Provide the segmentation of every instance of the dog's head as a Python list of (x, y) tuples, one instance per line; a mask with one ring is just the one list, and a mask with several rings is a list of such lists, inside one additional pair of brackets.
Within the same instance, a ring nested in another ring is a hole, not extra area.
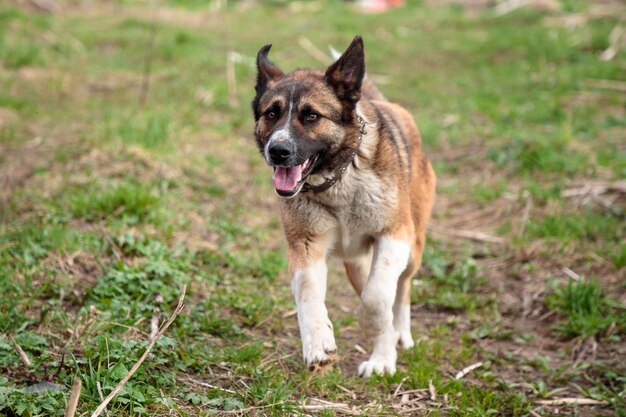
[(324, 71), (301, 69), (286, 74), (270, 62), (267, 55), (272, 45), (263, 46), (257, 56), (258, 71), (255, 97), (252, 104), (256, 124), (255, 135), (258, 146), (268, 164), (274, 168), (273, 179), (276, 191), (281, 197), (292, 197), (299, 193), (308, 176), (330, 172), (347, 162), (356, 146), (358, 127), (355, 123), (355, 107), (361, 96), (361, 86), (365, 71), (363, 42), (361, 37), (357, 36), (338, 60)]

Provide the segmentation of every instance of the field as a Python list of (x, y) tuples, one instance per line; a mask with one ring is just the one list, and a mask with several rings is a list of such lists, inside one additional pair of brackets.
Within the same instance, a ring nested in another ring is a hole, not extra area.
[[(626, 7), (623, 2), (539, 1), (512, 11), (484, 2), (419, 2), (378, 15), (360, 14), (343, 1), (207, 3), (199, 0), (53, 2), (0, 0), (0, 401), (0, 416), (63, 416), (75, 377), (83, 382), (77, 415), (89, 416), (112, 389), (145, 351), (151, 332), (173, 312), (184, 284), (187, 289), (184, 309), (108, 409), (110, 416), (306, 415), (553, 416), (626, 416)], [(343, 49), (357, 33), (364, 37), (368, 72), (388, 98), (410, 109), (420, 126), (426, 151), (438, 174), (438, 193), (422, 268), (412, 283), (414, 349), (401, 352), (396, 375), (359, 379), (355, 369), (372, 346), (361, 334), (355, 315), (358, 302), (338, 262), (331, 262), (328, 302), (341, 357), (340, 365), (325, 375), (312, 374), (303, 366), (281, 228), (269, 170), (254, 145), (250, 103), (254, 90), (256, 51), (266, 43), (273, 43), (272, 60), (284, 69), (329, 65), (328, 46)]]

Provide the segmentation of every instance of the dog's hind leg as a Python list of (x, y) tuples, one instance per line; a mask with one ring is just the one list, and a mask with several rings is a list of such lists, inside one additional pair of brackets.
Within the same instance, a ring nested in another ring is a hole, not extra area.
[(421, 263), (421, 248), (424, 246), (414, 245), (409, 262), (406, 269), (399, 278), (393, 309), (394, 318), (393, 325), (397, 336), (397, 340), (402, 348), (409, 349), (413, 347), (414, 343), (411, 332), (411, 308), (410, 303), (411, 285), (411, 281), (413, 277), (417, 272)]
[[(426, 222), (430, 217), (434, 201), (435, 185), (435, 174), (428, 162), (424, 159), (422, 163), (423, 171), (422, 175), (427, 179), (426, 183), (419, 186), (414, 190), (415, 195), (424, 196), (414, 207), (413, 213), (413, 219), (415, 227), (415, 239), (407, 267), (399, 279), (393, 310), (394, 314), (394, 327), (397, 333), (397, 340), (402, 348), (407, 349), (414, 347), (414, 342), (411, 333), (411, 312), (410, 303), (411, 283), (412, 279), (419, 270), (422, 262), (423, 251), (426, 243)], [(421, 184), (417, 179), (414, 184)]]
[(360, 296), (367, 282), (370, 273), (372, 262), (372, 252), (370, 249), (366, 254), (348, 259), (344, 259), (344, 266), (350, 282), (356, 293)]

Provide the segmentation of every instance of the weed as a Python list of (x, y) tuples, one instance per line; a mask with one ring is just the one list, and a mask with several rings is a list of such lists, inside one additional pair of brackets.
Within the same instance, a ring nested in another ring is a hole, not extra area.
[(0, 38), (0, 60), (8, 69), (18, 69), (22, 67), (29, 66), (38, 65), (42, 63), (41, 52), (38, 46), (27, 39), (24, 39), (8, 45), (4, 39)]
[(7, 415), (26, 416), (39, 416), (43, 415), (53, 417), (58, 417), (63, 416), (67, 401), (68, 394), (63, 391), (46, 391), (42, 393), (29, 393), (22, 389), (17, 389), (12, 386), (6, 378), (0, 376), (0, 411), (11, 413)]
[(490, 149), (488, 152), (488, 157), (499, 165), (504, 166), (512, 164), (515, 169), (522, 172), (535, 172), (572, 174), (584, 171), (587, 166), (588, 162), (586, 155), (577, 152), (568, 148), (569, 140), (547, 137), (525, 137), (516, 139), (511, 143), (499, 149)]
[(485, 205), (495, 200), (501, 196), (506, 191), (507, 187), (507, 183), (505, 179), (500, 179), (495, 185), (491, 184), (487, 185), (479, 184), (475, 186), (472, 192), (474, 199), (481, 204)]
[(147, 187), (131, 182), (126, 182), (109, 188), (101, 189), (95, 188), (89, 189), (84, 192), (75, 192), (69, 200), (69, 209), (72, 216), (90, 221), (94, 221), (104, 219), (108, 217), (117, 216), (125, 218), (127, 223), (133, 224), (145, 220), (152, 210), (159, 202), (159, 197)]
[(610, 260), (612, 261), (616, 268), (620, 269), (626, 267), (626, 243), (620, 243), (615, 250), (610, 256)]
[(621, 216), (608, 213), (600, 213), (588, 210), (582, 213), (572, 214), (569, 213), (553, 214), (547, 215), (537, 220), (529, 222), (526, 232), (529, 238), (547, 238), (562, 242), (567, 242), (578, 239), (583, 239), (587, 241), (619, 241), (622, 235), (623, 228), (623, 220)]
[(149, 149), (157, 149), (162, 148), (167, 144), (170, 130), (170, 123), (167, 116), (154, 114), (145, 118), (130, 118), (122, 120), (115, 131), (116, 136), (120, 137), (124, 144), (136, 144)]
[(424, 266), (428, 272), (424, 278), (419, 281), (414, 292), (418, 300), (424, 300), (428, 305), (438, 306), (455, 311), (473, 312), (478, 308), (485, 307), (489, 304), (472, 292), (482, 283), (483, 278), (479, 276), (476, 262), (471, 257), (460, 262), (451, 264), (433, 250), (427, 249), (424, 254)]
[(617, 324), (622, 330), (626, 324), (626, 314), (613, 313), (609, 301), (597, 282), (592, 280), (580, 282), (570, 280), (567, 285), (556, 286), (555, 291), (545, 300), (548, 306), (565, 317), (565, 321), (558, 324), (556, 329), (560, 332), (570, 336), (600, 336), (613, 324)]

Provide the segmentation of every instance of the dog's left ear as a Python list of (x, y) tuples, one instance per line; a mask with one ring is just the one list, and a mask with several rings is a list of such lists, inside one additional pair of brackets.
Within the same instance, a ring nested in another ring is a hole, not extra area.
[(257, 83), (255, 89), (258, 94), (262, 94), (266, 87), (268, 82), (277, 80), (283, 77), (284, 73), (280, 69), (270, 62), (268, 55), (272, 45), (268, 44), (260, 49), (257, 56), (257, 67), (258, 71), (257, 78)]
[(360, 98), (361, 94), (361, 86), (365, 72), (364, 49), (363, 40), (360, 36), (356, 36), (341, 57), (326, 70), (326, 80), (333, 88), (340, 99), (348, 102), (354, 106)]

